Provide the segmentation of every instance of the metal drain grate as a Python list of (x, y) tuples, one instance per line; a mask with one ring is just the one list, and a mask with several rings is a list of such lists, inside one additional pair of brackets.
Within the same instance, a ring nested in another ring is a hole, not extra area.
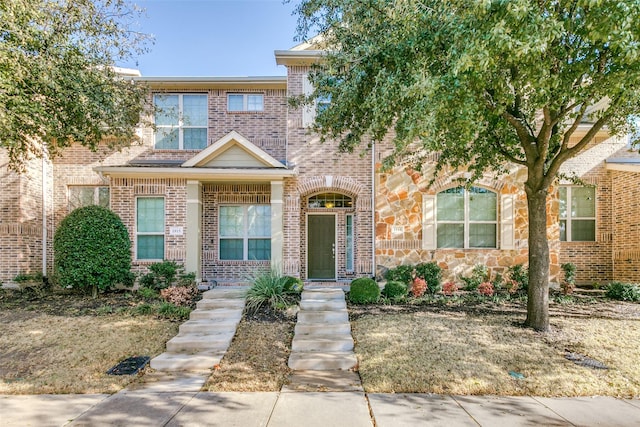
[(580, 366), (588, 367), (594, 369), (602, 369), (604, 370), (609, 369), (606, 365), (599, 361), (594, 359), (587, 356), (581, 355), (582, 354), (572, 352), (568, 350), (565, 350), (565, 358), (571, 361)]
[(132, 375), (137, 374), (140, 370), (144, 368), (151, 358), (147, 356), (134, 356), (136, 357), (131, 357), (124, 360), (108, 370), (106, 373), (110, 375)]

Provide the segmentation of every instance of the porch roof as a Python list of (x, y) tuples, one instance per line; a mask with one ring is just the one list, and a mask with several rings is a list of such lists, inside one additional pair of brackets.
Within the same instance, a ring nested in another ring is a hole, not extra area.
[(104, 176), (123, 178), (183, 178), (191, 180), (226, 182), (252, 182), (281, 180), (287, 177), (291, 177), (296, 175), (297, 171), (292, 169), (272, 168), (244, 168), (224, 167), (206, 168), (208, 167), (189, 168), (177, 167), (172, 165), (164, 166), (152, 165), (154, 166), (100, 166), (93, 169)]

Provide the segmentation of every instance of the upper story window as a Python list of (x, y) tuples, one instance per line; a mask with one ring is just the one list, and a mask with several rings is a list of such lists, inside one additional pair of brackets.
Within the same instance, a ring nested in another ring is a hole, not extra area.
[(257, 111), (264, 111), (264, 94), (235, 94), (231, 93), (227, 95), (227, 110), (230, 112)]
[(472, 187), (468, 190), (463, 187), (458, 187), (445, 190), (437, 194), (436, 201), (437, 248), (497, 248), (497, 194), (484, 188)]
[(69, 211), (82, 207), (92, 205), (97, 205), (109, 208), (110, 198), (109, 187), (105, 186), (68, 186), (68, 203)]
[(337, 193), (323, 193), (309, 197), (308, 202), (308, 208), (325, 208), (329, 209), (336, 208), (349, 208), (353, 207), (353, 199), (345, 195)]
[(207, 144), (208, 109), (207, 94), (154, 94), (156, 134), (155, 132), (155, 149), (200, 150), (206, 148)]
[(559, 187), (560, 241), (595, 241), (596, 218), (595, 187), (564, 186)]

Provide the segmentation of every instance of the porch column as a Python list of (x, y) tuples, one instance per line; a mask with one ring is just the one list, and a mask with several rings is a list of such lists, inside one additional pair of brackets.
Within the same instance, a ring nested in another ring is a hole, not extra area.
[(201, 262), (202, 256), (202, 236), (201, 232), (202, 210), (202, 199), (201, 201), (202, 188), (201, 183), (197, 181), (188, 180), (186, 188), (187, 203), (186, 210), (186, 255), (185, 272), (195, 272), (197, 283), (202, 280)]
[(271, 268), (281, 274), (283, 270), (283, 243), (284, 238), (283, 231), (283, 207), (284, 185), (283, 181), (271, 181)]

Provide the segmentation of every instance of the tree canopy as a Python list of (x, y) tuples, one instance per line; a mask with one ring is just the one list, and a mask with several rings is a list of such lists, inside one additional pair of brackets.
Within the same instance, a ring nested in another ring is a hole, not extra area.
[(28, 158), (47, 156), (53, 157), (72, 144), (77, 143), (95, 150), (102, 141), (117, 146), (130, 144), (135, 138), (135, 126), (139, 122), (146, 90), (143, 86), (119, 75), (115, 65), (145, 51), (147, 36), (130, 30), (130, 26), (141, 12), (125, 0), (3, 0), (0, 3), (0, 147), (7, 149), (11, 167), (20, 171)]
[(317, 91), (311, 96), (331, 97), (331, 106), (318, 114), (315, 129), (324, 138), (339, 139), (341, 150), (352, 151), (364, 141), (379, 141), (393, 129), (396, 155), (405, 155), (412, 150), (415, 167), (423, 162), (421, 154), (440, 153), (436, 173), (446, 165), (458, 168), (469, 167), (472, 182), (488, 171), (503, 171), (506, 165), (517, 164), (527, 169), (526, 191), (529, 211), (529, 259), (530, 279), (527, 324), (539, 330), (548, 330), (548, 298), (549, 252), (546, 231), (546, 197), (563, 163), (580, 152), (601, 129), (616, 134), (634, 131), (635, 123), (628, 119), (640, 110), (640, 1), (549, 0), (303, 0), (297, 7), (301, 37), (318, 32), (326, 55), (309, 76)]

